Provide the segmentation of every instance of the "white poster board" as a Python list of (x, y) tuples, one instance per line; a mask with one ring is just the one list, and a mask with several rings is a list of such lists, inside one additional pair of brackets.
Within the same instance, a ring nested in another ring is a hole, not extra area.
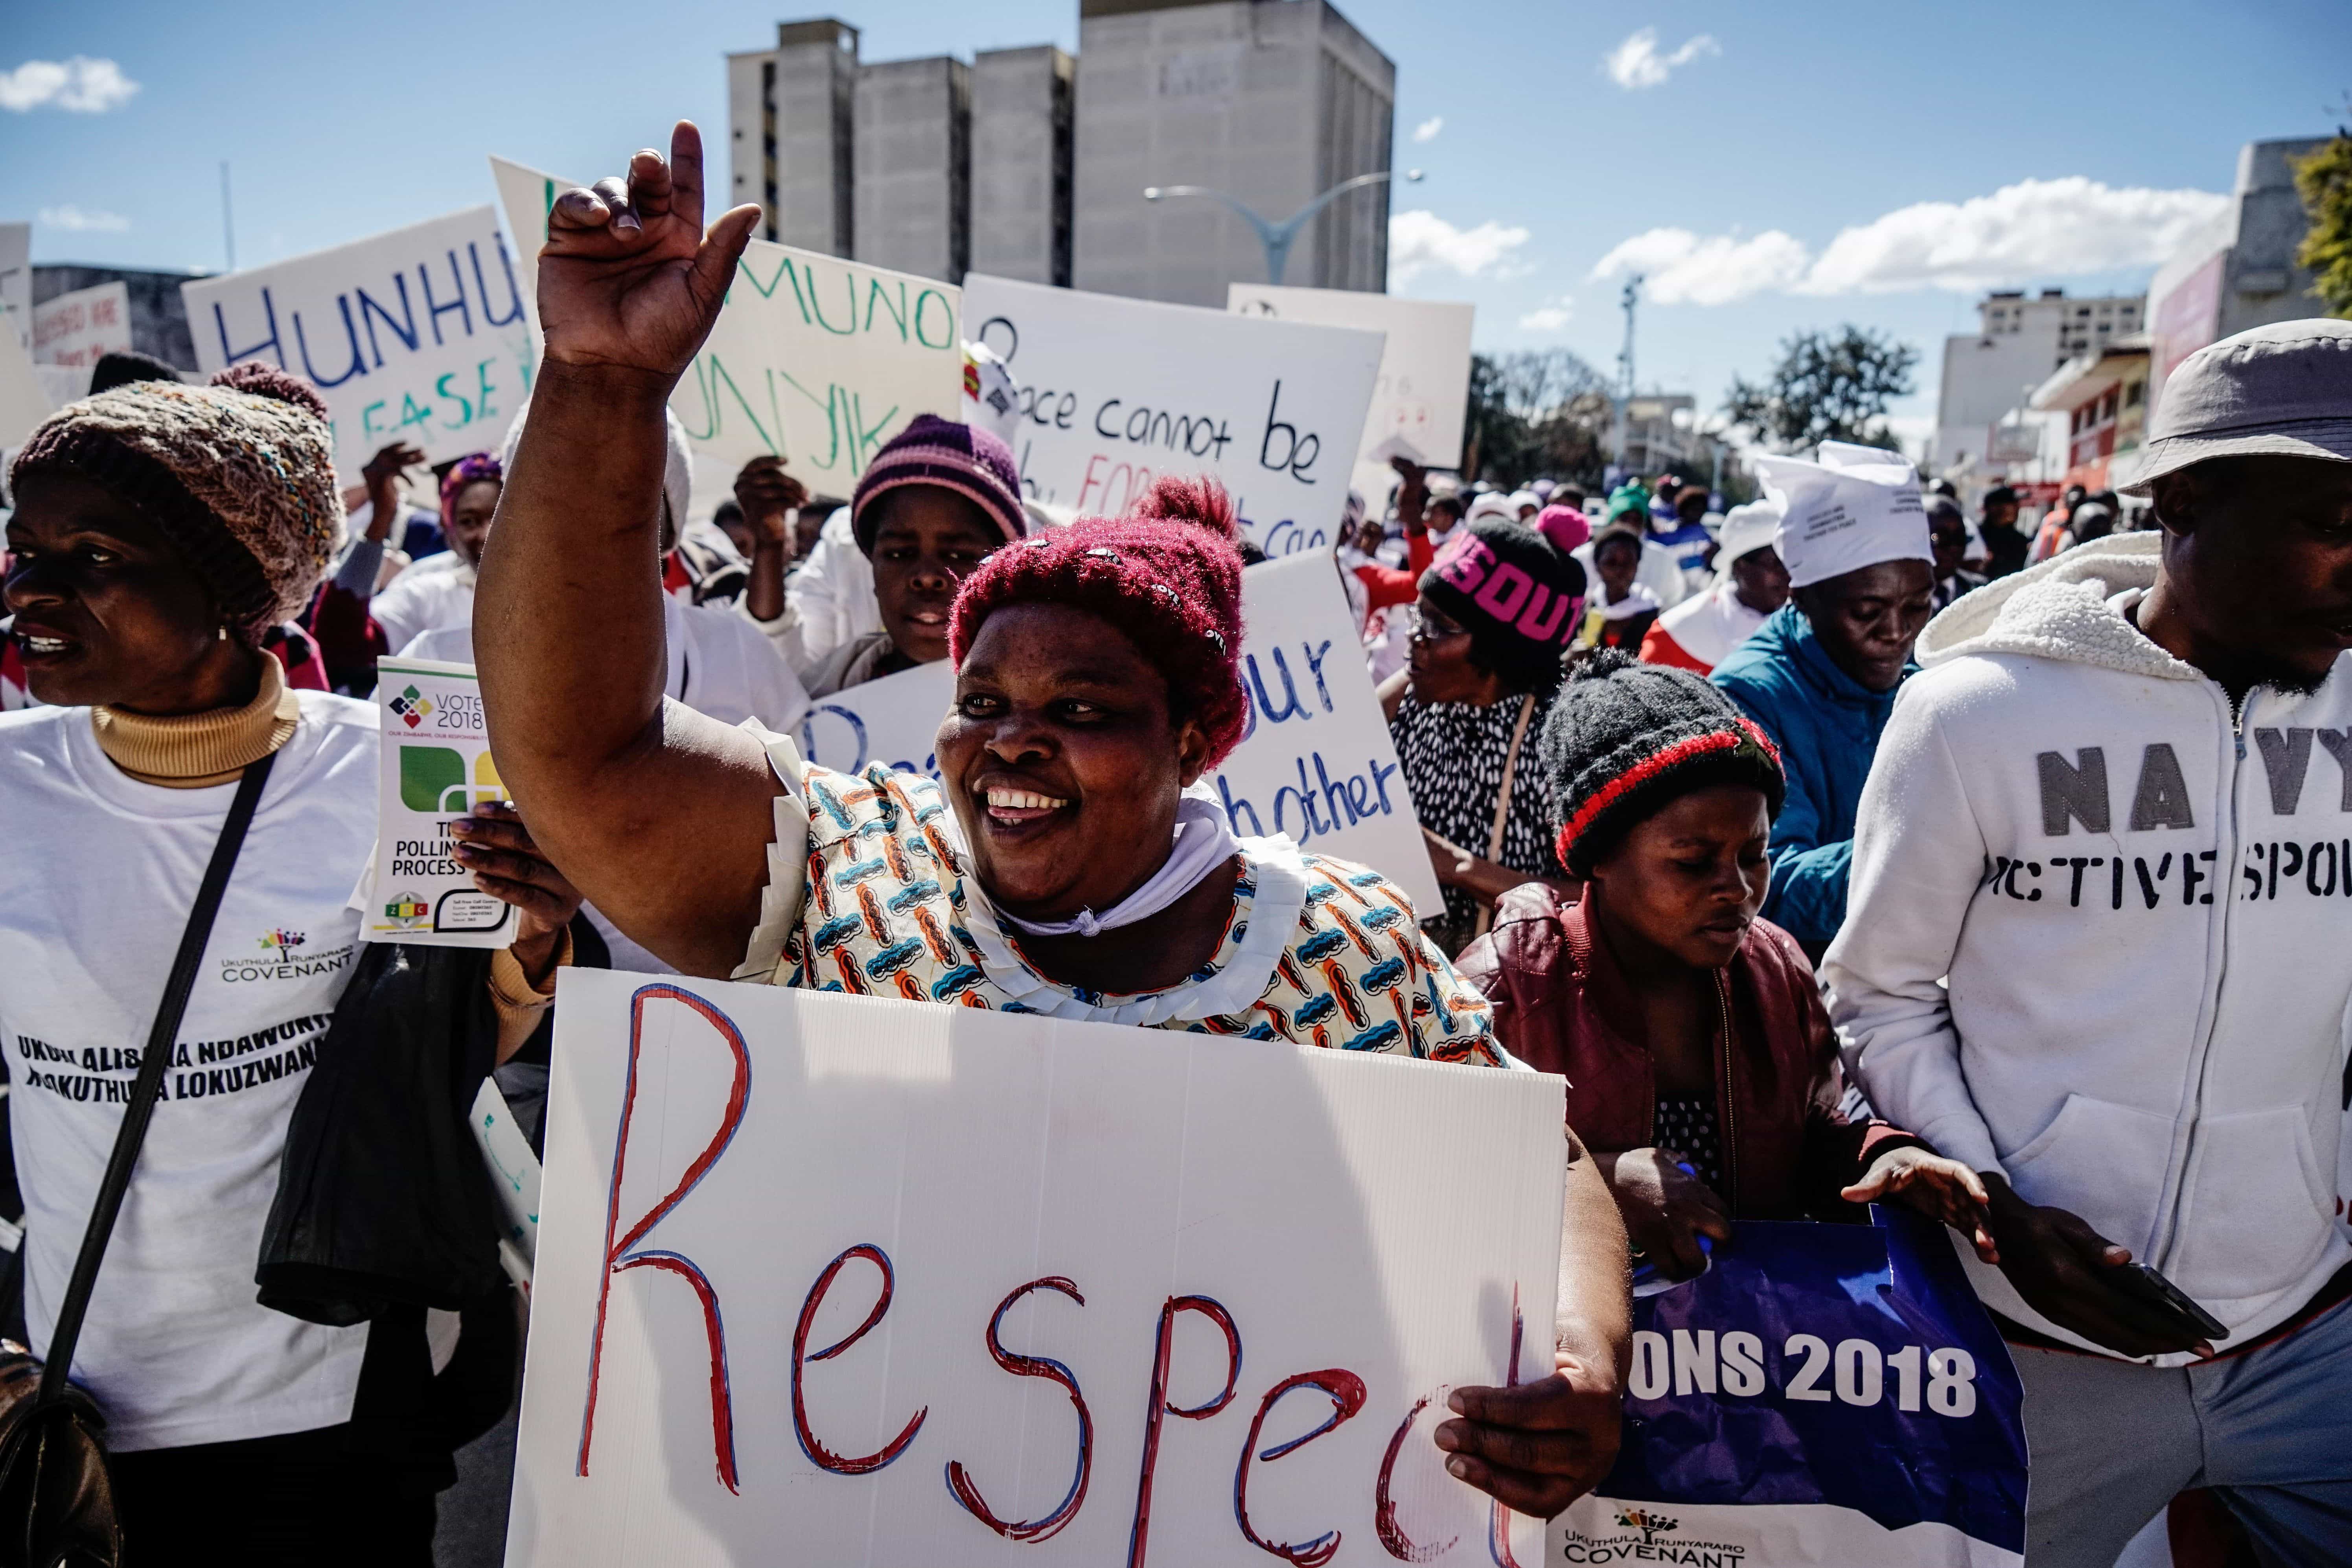
[(1468, 303), (1415, 300), (1378, 293), (1236, 282), (1229, 284), (1229, 310), (1276, 320), (1382, 331), (1387, 338), (1354, 468), (1354, 486), (1377, 510), (1395, 477), (1388, 461), (1401, 455), (1426, 468), (1456, 468), (1462, 459), (1475, 307)]
[(93, 366), (101, 354), (132, 349), (128, 288), (124, 282), (117, 280), (60, 295), (32, 308), (33, 358), (36, 363), (64, 366)]
[[(1430, 1435), (1450, 1387), (1545, 1376), (1557, 1283), (1564, 1101), (1560, 1079), (1528, 1074), (884, 999), (571, 969), (561, 978), (536, 1279), (506, 1560), (510, 1568), (778, 1563), (947, 1565), (1250, 1563), (1288, 1543), (1339, 1568), (1489, 1562), (1489, 1500), (1447, 1476)], [(1503, 1514), (1518, 1562), (1541, 1560), (1541, 1527)], [(1518, 1173), (1464, 1193), (1463, 1170)]]
[[(1323, 550), (1253, 566), (1244, 573), (1244, 687), (1249, 700), (1249, 728), (1236, 751), (1207, 776), (1241, 837), (1286, 833), (1306, 848), (1368, 865), (1399, 884), (1424, 917), (1442, 909), (1442, 896), (1331, 555)], [(817, 700), (795, 734), (805, 758), (838, 771), (857, 772), (875, 760), (937, 777), (932, 740), (952, 700), (955, 679), (943, 660)]]
[[(961, 418), (961, 291), (952, 285), (757, 239), (747, 247), (718, 321), (670, 400), (696, 453), (694, 516), (701, 517), (730, 492), (735, 473), (752, 457), (775, 453), (813, 492), (848, 496), (877, 448), (919, 414)], [(507, 218), (533, 288), (548, 209), (571, 182), (494, 156), (490, 162)]]
[(505, 947), (516, 940), (515, 907), (478, 889), (470, 870), (454, 858), (448, 826), (484, 801), (509, 799), (492, 758), (476, 670), (472, 665), (413, 658), (380, 658), (376, 697), (383, 736), (380, 756), (378, 839), (362, 910), (362, 941), (466, 947)]
[(13, 331), (0, 331), (0, 452), (12, 452), (59, 405), (45, 387), (26, 348)]
[(1328, 549), (1345, 505), (1351, 468), (1381, 357), (1378, 332), (1248, 318), (1201, 308), (1120, 298), (972, 274), (965, 279), (964, 302), (972, 335), (1002, 356), (1024, 390), (1014, 449), (1028, 495), (1085, 515), (1118, 516), (1160, 475), (1213, 474), (1234, 497), (1250, 537), (1271, 556)]
[(434, 463), (479, 451), (496, 452), (530, 389), (537, 355), (517, 271), (499, 235), (492, 208), (483, 205), (265, 267), (182, 285), (199, 365), (206, 377), (228, 365), (259, 359), (304, 375), (330, 405), (337, 477), (351, 485), (373, 453), (394, 441), (418, 446)]

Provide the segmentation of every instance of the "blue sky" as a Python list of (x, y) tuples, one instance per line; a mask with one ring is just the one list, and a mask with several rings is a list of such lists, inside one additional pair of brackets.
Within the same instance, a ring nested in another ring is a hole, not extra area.
[[(1641, 381), (1715, 403), (1733, 373), (1759, 374), (1786, 332), (1852, 321), (1887, 331), (1921, 349), (1920, 392), (1900, 412), (1930, 414), (1941, 337), (1970, 327), (1983, 281), (2085, 290), (2142, 288), (2165, 241), (2229, 188), (2241, 142), (2332, 129), (2352, 88), (2352, 6), (2342, 0), (2045, 0), (1934, 6), (1798, 0), (1787, 5), (1347, 1), (1341, 10), (1399, 64), (1396, 163), (1428, 172), (1395, 205), (1417, 213), (1395, 242), (1400, 293), (1475, 301), (1481, 347), (1569, 345), (1608, 372), (1622, 335), (1616, 281), (1592, 273), (1613, 252), (1646, 265), (1658, 297), (1642, 312)], [(219, 161), (232, 163), (237, 258), (253, 266), (493, 198), (483, 154), (495, 151), (545, 168), (606, 171), (676, 118), (724, 119), (723, 53), (759, 46), (793, 9), (709, 0), (576, 0), (564, 6), (420, 0), (393, 9), (265, 2), (206, 6), (13, 0), (0, 50), (0, 218), (35, 218), (34, 259), (220, 268)], [(1076, 0), (839, 0), (870, 60), (1051, 41), (1076, 47)], [(20, 68), (77, 58), (114, 62), (115, 75), (79, 68), (60, 85)]]

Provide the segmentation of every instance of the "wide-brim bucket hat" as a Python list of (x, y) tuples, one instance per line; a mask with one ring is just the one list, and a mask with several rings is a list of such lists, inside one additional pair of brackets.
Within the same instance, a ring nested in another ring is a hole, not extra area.
[(2256, 328), (2204, 347), (2189, 356), (2164, 384), (2157, 409), (2150, 421), (2143, 465), (2122, 492), (2146, 497), (2157, 479), (2194, 464), (2222, 457), (2251, 455), (2294, 457), (2352, 463), (2352, 321), (2309, 318)]

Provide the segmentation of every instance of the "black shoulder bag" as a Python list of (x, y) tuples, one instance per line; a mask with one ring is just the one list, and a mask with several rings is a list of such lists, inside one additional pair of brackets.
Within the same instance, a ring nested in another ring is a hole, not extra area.
[(0, 1340), (0, 1568), (115, 1568), (121, 1559), (121, 1538), (102, 1439), (104, 1418), (89, 1396), (68, 1382), (73, 1355), (100, 1268), (131, 1180), (222, 899), (273, 763), (274, 752), (246, 768), (214, 849), (181, 940), (51, 1336), (46, 1364), (20, 1345)]

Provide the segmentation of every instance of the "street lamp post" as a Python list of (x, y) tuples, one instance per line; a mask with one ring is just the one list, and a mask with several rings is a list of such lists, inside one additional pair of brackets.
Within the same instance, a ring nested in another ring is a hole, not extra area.
[[(1195, 196), (1219, 201), (1252, 225), (1264, 247), (1269, 284), (1281, 285), (1290, 248), (1303, 225), (1337, 199), (1356, 189), (1391, 181), (1391, 171), (1382, 171), (1353, 177), (1325, 191), (1288, 218), (1278, 223), (1271, 222), (1226, 191), (1190, 184), (1146, 187), (1143, 198), (1155, 202), (1172, 197)], [(1403, 177), (1410, 182), (1419, 182), (1423, 177), (1421, 169), (1408, 170)]]

